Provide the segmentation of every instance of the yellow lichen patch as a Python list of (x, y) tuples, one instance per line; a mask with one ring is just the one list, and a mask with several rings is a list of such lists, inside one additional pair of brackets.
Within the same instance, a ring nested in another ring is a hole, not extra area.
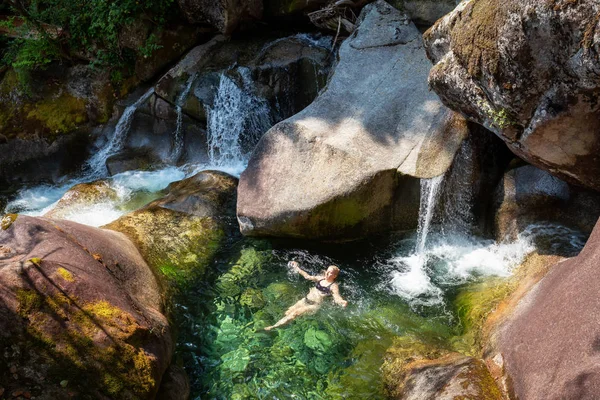
[(6, 214), (2, 219), (0, 223), (2, 230), (6, 230), (10, 228), (10, 227), (17, 218), (19, 214)]
[(44, 127), (48, 129), (51, 133), (65, 133), (73, 130), (83, 123), (87, 122), (87, 114), (84, 100), (72, 96), (66, 93), (62, 93), (58, 98), (48, 98), (38, 103), (28, 106), (27, 111), (27, 119), (35, 119), (41, 122)]
[(37, 257), (34, 257), (28, 260), (26, 261), (28, 261), (37, 266), (37, 267), (41, 266), (41, 264), (43, 260), (41, 258)]
[(57, 269), (57, 273), (65, 280), (69, 282), (74, 282), (75, 279), (74, 278), (73, 274), (64, 268), (62, 267), (61, 267)]

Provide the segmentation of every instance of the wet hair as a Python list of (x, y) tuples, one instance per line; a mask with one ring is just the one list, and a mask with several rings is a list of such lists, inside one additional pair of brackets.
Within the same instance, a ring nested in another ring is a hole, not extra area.
[(340, 268), (334, 265), (329, 265), (327, 269), (333, 269), (334, 272), (335, 270), (336, 277), (338, 276), (340, 272)]

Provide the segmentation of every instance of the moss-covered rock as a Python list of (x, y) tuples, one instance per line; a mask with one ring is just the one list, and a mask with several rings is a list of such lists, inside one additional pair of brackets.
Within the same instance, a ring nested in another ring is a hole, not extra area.
[(163, 309), (163, 301), (156, 278), (132, 243), (123, 234), (89, 227), (66, 221), (56, 221), (20, 215), (6, 230), (0, 231), (4, 251), (0, 255), (0, 329), (0, 386), (10, 393), (20, 390), (39, 398), (67, 399), (72, 398), (108, 398), (151, 399), (155, 397), (163, 374), (169, 363), (172, 350), (170, 331)]
[(128, 236), (137, 246), (148, 263), (158, 275), (164, 277), (176, 287), (181, 287), (204, 274), (205, 269), (221, 245), (232, 231), (236, 193), (237, 179), (220, 172), (206, 171), (184, 180), (171, 184), (168, 188), (168, 194), (140, 209), (124, 216), (109, 224), (104, 228), (122, 232)]
[(518, 156), (566, 181), (600, 191), (600, 164), (597, 159), (599, 119), (598, 55), (600, 51), (600, 42), (598, 34), (600, 4), (594, 0), (552, 0), (548, 1), (528, 0), (464, 0), (456, 9), (436, 23), (424, 36), (428, 56), (435, 64), (429, 75), (430, 86), (447, 106), (495, 132)]

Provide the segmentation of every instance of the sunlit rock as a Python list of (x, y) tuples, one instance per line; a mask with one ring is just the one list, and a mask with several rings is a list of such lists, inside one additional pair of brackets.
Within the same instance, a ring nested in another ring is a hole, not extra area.
[(105, 226), (105, 228), (121, 232), (128, 236), (136, 245), (150, 266), (160, 275), (165, 277), (177, 286), (203, 274), (208, 263), (234, 228), (237, 179), (221, 172), (211, 171), (204, 171), (184, 180), (173, 183), (167, 188), (167, 195)]
[(492, 356), (498, 361), (498, 372), (503, 374), (513, 392), (512, 397), (531, 400), (572, 398), (583, 399), (593, 399), (600, 391), (600, 354), (598, 350), (598, 331), (600, 298), (597, 294), (600, 270), (598, 266), (599, 258), (600, 228), (597, 224), (585, 247), (578, 256), (554, 265), (546, 276), (521, 301), (513, 314), (499, 330), (496, 351)]
[(94, 228), (67, 221), (50, 220), (19, 215), (8, 228), (0, 231), (0, 331), (0, 379), (3, 389), (10, 393), (27, 390), (36, 398), (66, 399), (71, 398), (125, 398), (154, 399), (163, 375), (170, 362), (173, 344), (159, 285), (154, 275), (134, 245), (121, 233)]
[(429, 91), (426, 82), (430, 66), (425, 56), (420, 33), (405, 15), (381, 1), (367, 6), (361, 15), (359, 29), (341, 45), (339, 61), (326, 88), (312, 104), (299, 113), (275, 126), (261, 138), (240, 181), (237, 211), (242, 233), (249, 235), (289, 236), (315, 239), (351, 239), (391, 229), (407, 229), (416, 227), (419, 202), (419, 178), (429, 178), (443, 174), (448, 169), (461, 142), (468, 134), (466, 121), (444, 107), (434, 93)]
[(600, 164), (598, 153), (600, 146), (599, 64), (598, 57), (600, 45), (599, 24), (600, 3), (594, 0), (570, 1), (556, 0), (548, 1), (526, 0), (469, 0), (463, 2), (451, 13), (436, 23), (424, 36), (428, 55), (434, 64), (429, 77), (430, 85), (446, 105), (490, 129), (504, 140), (515, 154), (540, 168), (544, 169), (566, 181), (600, 191)]
[(50, 218), (62, 219), (75, 212), (79, 211), (83, 208), (89, 207), (99, 203), (108, 203), (118, 201), (118, 195), (115, 189), (109, 185), (109, 182), (105, 180), (100, 180), (89, 183), (85, 183), (77, 184), (67, 191), (54, 207), (43, 216)]

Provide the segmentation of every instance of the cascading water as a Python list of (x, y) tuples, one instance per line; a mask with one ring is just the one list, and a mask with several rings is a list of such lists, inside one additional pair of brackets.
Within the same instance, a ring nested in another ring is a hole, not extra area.
[(147, 101), (154, 92), (154, 87), (146, 92), (134, 103), (125, 109), (115, 128), (113, 135), (102, 148), (98, 151), (88, 160), (87, 165), (89, 171), (86, 175), (87, 180), (97, 179), (106, 175), (106, 162), (107, 158), (122, 149), (124, 145), (131, 127), (132, 122), (136, 111), (141, 105)]
[(416, 252), (419, 257), (424, 257), (425, 247), (427, 241), (427, 237), (433, 217), (436, 206), (438, 202), (441, 187), (444, 179), (444, 174), (430, 179), (421, 179), (421, 186), (420, 207), (417, 234), (417, 241)]
[(195, 73), (189, 77), (184, 90), (180, 94), (176, 101), (176, 114), (177, 112), (176, 129), (173, 135), (173, 147), (169, 159), (172, 162), (177, 162), (181, 155), (182, 154), (184, 142), (183, 137), (183, 112), (182, 108), (190, 92), (192, 86), (196, 78)]
[(247, 155), (249, 151), (245, 149), (244, 142), (248, 143), (251, 148), (264, 132), (272, 126), (271, 109), (266, 101), (251, 94), (247, 88), (252, 84), (250, 73), (247, 68), (240, 67), (235, 70), (239, 73), (242, 81), (239, 85), (226, 73), (221, 74), (219, 86), (212, 107), (207, 106), (208, 114), (208, 145), (210, 164), (219, 167), (237, 167), (240, 171), (244, 169), (247, 161)]
[(403, 256), (390, 260), (400, 269), (393, 272), (390, 284), (394, 293), (402, 297), (415, 298), (425, 293), (433, 294), (425, 303), (437, 302), (441, 296), (441, 291), (433, 285), (425, 269), (427, 258), (426, 249), (427, 239), (444, 178), (444, 174), (430, 179), (422, 179), (421, 184), (420, 205), (416, 244), (414, 252), (409, 257)]

